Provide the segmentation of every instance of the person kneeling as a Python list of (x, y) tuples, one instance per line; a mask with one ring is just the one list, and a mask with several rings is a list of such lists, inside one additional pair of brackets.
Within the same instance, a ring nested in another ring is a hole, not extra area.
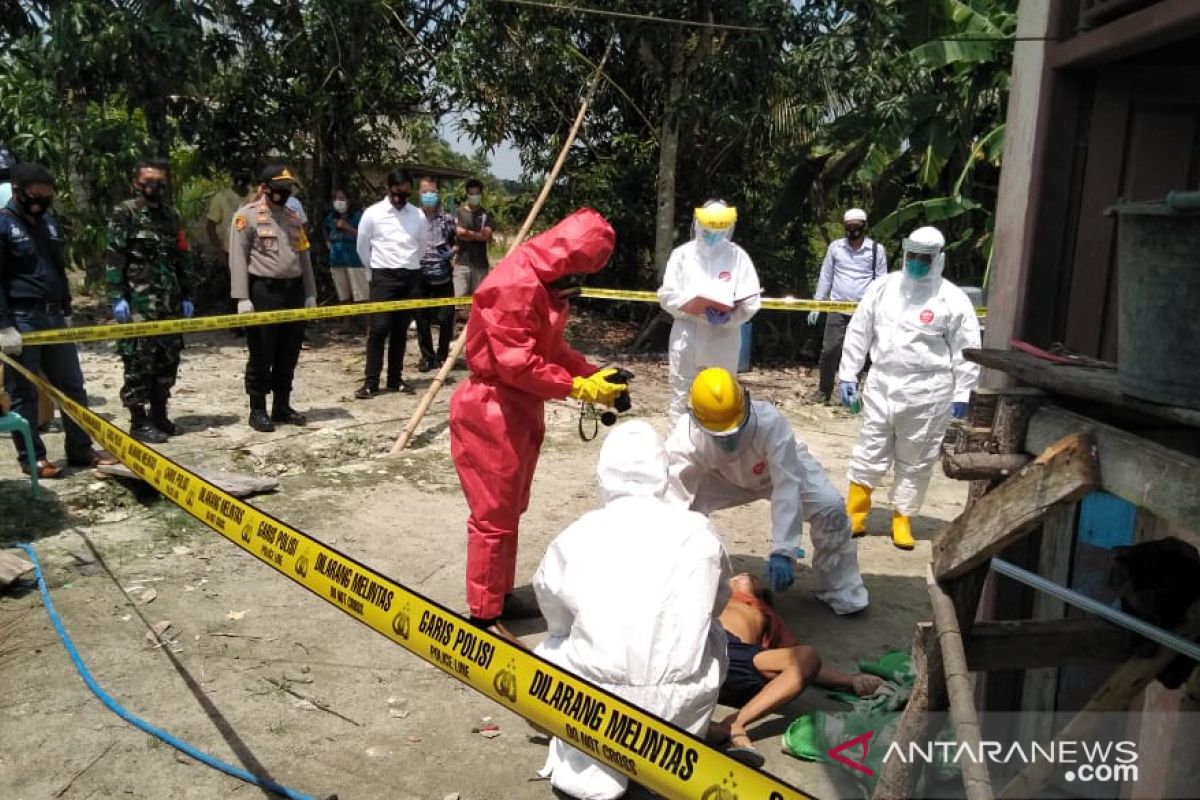
[(797, 697), (810, 684), (851, 691), (860, 696), (870, 696), (884, 683), (880, 677), (863, 674), (849, 674), (824, 665), (814, 647), (799, 643), (770, 605), (770, 598), (756, 578), (743, 572), (730, 579), (731, 597), (719, 618), (727, 636), (728, 672), (720, 691), (720, 703), (738, 709), (724, 719), (709, 726), (707, 737), (712, 742), (729, 742), (729, 755), (752, 766), (759, 767), (765, 760), (754, 748), (747, 733), (747, 726)]

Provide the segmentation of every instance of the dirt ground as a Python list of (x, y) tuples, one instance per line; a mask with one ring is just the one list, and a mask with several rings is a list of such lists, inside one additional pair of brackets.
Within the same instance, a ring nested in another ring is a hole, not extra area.
[[(307, 794), (354, 800), (409, 798), (547, 798), (550, 786), (534, 780), (546, 754), (520, 719), (415, 658), (251, 558), (141, 485), (97, 478), (88, 470), (45, 483), (37, 501), (11, 457), (0, 461), (0, 546), (31, 540), (42, 558), (61, 619), (100, 685), (133, 713), (210, 753)], [(353, 400), (363, 363), (362, 339), (320, 331), (301, 358), (294, 404), (309, 414), (309, 427), (259, 434), (245, 425), (244, 343), (227, 333), (190, 337), (171, 412), (184, 431), (161, 449), (182, 463), (279, 477), (279, 491), (250, 501), (453, 609), (463, 610), (465, 504), (449, 457), (447, 415), (452, 386), (438, 397), (411, 450), (396, 458), (383, 457), (429, 382), (414, 371), (415, 342), (410, 341), (407, 374), (419, 393)], [(0, 596), (0, 785), (9, 800), (109, 798), (246, 798), (270, 795), (179, 754), (113, 715), (85, 688), (54, 632), (36, 591), (27, 586)], [(929, 617), (923, 578), (931, 534), (962, 507), (966, 487), (936, 474), (922, 516), (915, 521), (916, 551), (897, 551), (886, 534), (891, 509), (877, 507), (859, 553), (872, 607), (854, 618), (838, 618), (808, 593), (808, 570), (801, 561), (797, 586), (780, 597), (780, 613), (831, 662), (846, 669), (890, 646), (907, 647), (915, 621)], [(557, 401), (547, 406), (547, 438), (522, 531), (517, 584), (527, 584), (548, 541), (581, 513), (598, 505), (593, 471), (599, 442), (583, 443), (576, 434), (577, 404)], [(801, 366), (743, 375), (755, 396), (777, 402), (840, 488), (858, 420), (840, 410), (804, 404), (816, 378)], [(778, 740), (789, 721), (810, 708), (838, 706), (813, 690), (752, 731), (770, 771), (817, 797), (832, 798), (851, 791), (824, 768), (782, 754)], [(665, 430), (666, 366), (664, 358), (625, 359), (597, 350), (595, 327), (575, 326), (576, 343), (599, 360), (621, 360), (635, 371), (634, 412)], [(769, 535), (769, 505), (759, 503), (714, 516), (736, 568), (761, 572)], [(93, 408), (121, 424), (119, 360), (108, 344), (81, 348)], [(147, 639), (147, 624), (171, 621), (174, 647), (154, 647)], [(502, 734), (489, 740), (471, 730), (492, 716)], [(63, 459), (61, 432), (47, 435), (52, 458)], [(283, 690), (272, 679), (338, 713), (329, 713)], [(535, 626), (517, 629), (532, 644), (542, 635)]]

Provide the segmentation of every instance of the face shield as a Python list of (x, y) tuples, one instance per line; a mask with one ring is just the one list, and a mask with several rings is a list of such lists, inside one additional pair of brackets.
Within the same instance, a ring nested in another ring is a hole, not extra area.
[(941, 276), (944, 262), (944, 238), (937, 229), (930, 227), (922, 227), (903, 240), (903, 272), (906, 280), (921, 282), (933, 280)]
[(737, 211), (735, 207), (727, 206), (723, 201), (711, 201), (700, 208), (694, 209), (693, 238), (702, 246), (710, 248), (715, 247), (726, 241), (731, 241), (737, 218)]

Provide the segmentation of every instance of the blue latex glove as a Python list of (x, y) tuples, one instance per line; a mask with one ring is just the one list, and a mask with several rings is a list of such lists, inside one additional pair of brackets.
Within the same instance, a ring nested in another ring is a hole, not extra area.
[(961, 419), (965, 418), (968, 408), (968, 402), (952, 402), (950, 412), (950, 416), (955, 419)]
[(816, 311), (811, 311), (807, 317), (807, 321), (810, 326), (816, 326), (819, 320), (820, 312)]
[(187, 299), (183, 299), (181, 305), (182, 313), (184, 318), (190, 319), (194, 314), (195, 309), (193, 301)]
[(724, 325), (730, 320), (731, 312), (725, 311), (719, 311), (710, 307), (705, 310), (706, 317), (709, 323), (715, 326)]
[(852, 382), (841, 382), (839, 385), (839, 396), (841, 404), (848, 408), (858, 401), (859, 395), (856, 383)]
[(782, 553), (775, 553), (770, 555), (767, 565), (766, 575), (769, 588), (774, 592), (780, 592), (790, 587), (794, 582), (794, 567), (792, 558)]
[(113, 303), (111, 307), (112, 315), (115, 320), (120, 323), (130, 322), (131, 314), (130, 308), (126, 300), (122, 298)]

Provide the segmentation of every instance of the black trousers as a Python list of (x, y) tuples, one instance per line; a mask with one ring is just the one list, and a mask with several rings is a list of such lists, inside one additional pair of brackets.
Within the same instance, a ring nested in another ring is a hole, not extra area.
[[(249, 355), (245, 375), (245, 386), (248, 394), (262, 396), (272, 392), (286, 397), (291, 393), (295, 371), (301, 348), (305, 326), (303, 321), (261, 326), (250, 326), (245, 329)], [(250, 276), (249, 292), (255, 311), (265, 311), (300, 308), (304, 306), (304, 290), (302, 278), (283, 280)]]
[[(455, 306), (446, 306), (422, 310), (417, 314), (417, 335), (421, 358), (439, 366), (448, 356), (450, 345), (454, 337), (455, 319)], [(450, 298), (454, 296), (453, 282), (448, 280), (440, 284), (431, 284), (423, 279), (423, 298)], [(438, 344), (435, 352), (433, 345), (432, 328), (438, 326)]]
[(842, 355), (842, 349), (847, 327), (852, 315), (830, 312), (826, 316), (822, 349), (819, 361), (819, 391), (826, 396), (831, 396)]
[[(414, 317), (413, 309), (371, 315), (366, 348), (365, 382), (378, 387), (382, 371), (385, 345), (387, 349), (387, 386), (395, 388), (401, 382), (408, 329)], [(372, 302), (421, 298), (422, 278), (420, 270), (400, 269), (371, 270), (370, 298)]]

